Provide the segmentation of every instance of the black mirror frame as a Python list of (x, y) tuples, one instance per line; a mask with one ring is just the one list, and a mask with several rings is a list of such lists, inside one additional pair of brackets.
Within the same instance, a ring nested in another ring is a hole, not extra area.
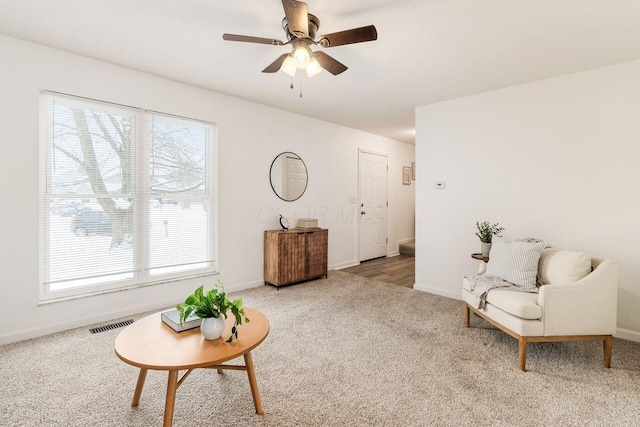
[[(300, 156), (295, 153), (290, 151), (286, 151), (279, 154), (275, 157), (271, 164), (269, 172), (269, 181), (272, 189), (274, 193), (279, 198), (284, 201), (288, 202), (292, 202), (300, 199), (305, 192), (308, 185), (309, 176), (308, 169), (305, 162)], [(278, 158), (285, 154), (292, 154), (296, 156), (303, 164), (307, 173), (307, 180), (304, 188), (300, 195), (295, 199), (286, 199), (279, 195), (274, 187), (273, 182), (271, 178), (273, 166)]]

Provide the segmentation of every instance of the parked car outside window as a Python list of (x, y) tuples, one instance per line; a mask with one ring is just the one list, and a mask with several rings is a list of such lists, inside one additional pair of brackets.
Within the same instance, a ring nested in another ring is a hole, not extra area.
[(158, 198), (158, 200), (160, 204), (176, 205), (179, 203), (175, 200), (163, 198)]
[(84, 211), (79, 213), (74, 217), (72, 218), (70, 226), (70, 231), (76, 234), (76, 236), (86, 236), (94, 234), (99, 235), (111, 235), (112, 231), (111, 221), (105, 211)]
[(54, 215), (58, 215), (64, 217), (68, 217), (76, 215), (78, 211), (75, 205), (70, 203), (58, 203), (56, 204), (52, 203), (51, 207), (51, 211)]

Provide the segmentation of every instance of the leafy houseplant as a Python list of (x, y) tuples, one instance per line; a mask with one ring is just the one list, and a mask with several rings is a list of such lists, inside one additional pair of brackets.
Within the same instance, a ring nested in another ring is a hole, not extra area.
[(479, 238), (482, 243), (491, 243), (493, 235), (501, 237), (501, 232), (504, 231), (504, 227), (500, 227), (498, 222), (493, 225), (486, 221), (482, 222), (476, 222), (477, 230), (476, 234)]
[(226, 320), (229, 310), (234, 315), (235, 320), (231, 335), (225, 342), (232, 342), (234, 338), (238, 338), (238, 331), (237, 327), (244, 322), (249, 324), (250, 320), (246, 315), (242, 303), (242, 299), (238, 298), (232, 301), (227, 298), (227, 294), (222, 289), (222, 284), (218, 278), (216, 283), (212, 289), (205, 293), (202, 286), (196, 289), (194, 293), (188, 296), (184, 303), (176, 306), (180, 316), (181, 323), (184, 323), (187, 318), (192, 314), (203, 319), (210, 318), (218, 318), (221, 316)]

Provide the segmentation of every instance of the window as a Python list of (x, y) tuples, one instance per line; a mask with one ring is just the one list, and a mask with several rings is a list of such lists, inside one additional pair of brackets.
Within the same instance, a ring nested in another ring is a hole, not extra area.
[(215, 125), (138, 109), (45, 92), (42, 96), (41, 125), (41, 194), (43, 207), (41, 226), (41, 258), (42, 299), (51, 299), (215, 273), (217, 269), (217, 145)]

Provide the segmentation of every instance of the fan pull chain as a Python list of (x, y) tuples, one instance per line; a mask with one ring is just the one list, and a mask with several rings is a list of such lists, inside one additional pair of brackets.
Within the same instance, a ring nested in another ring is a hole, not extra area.
[[(301, 98), (303, 97), (302, 86), (302, 77), (300, 77), (299, 80), (299, 86), (300, 90), (299, 93), (299, 97)], [(289, 88), (293, 90), (295, 88), (294, 83), (294, 77), (292, 77), (292, 80)]]
[(300, 89), (299, 96), (302, 100), (303, 95), (302, 92), (302, 78), (300, 75), (299, 82), (299, 87)]

